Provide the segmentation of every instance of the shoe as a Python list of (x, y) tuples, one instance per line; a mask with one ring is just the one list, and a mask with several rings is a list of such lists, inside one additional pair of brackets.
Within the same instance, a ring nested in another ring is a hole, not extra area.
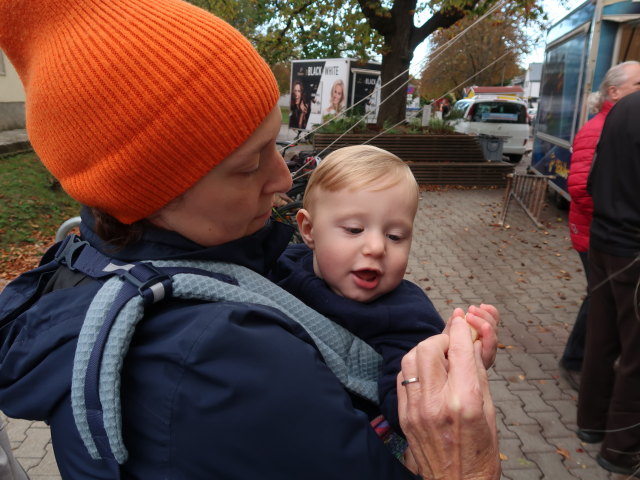
[(560, 365), (560, 369), (562, 376), (569, 384), (574, 390), (579, 391), (581, 375), (581, 372), (578, 370), (574, 370), (568, 369)]
[(597, 463), (604, 469), (614, 473), (621, 474), (631, 477), (640, 478), (640, 465), (631, 466), (627, 466), (617, 465), (612, 463), (608, 460), (604, 458), (601, 454), (597, 454), (596, 459)]
[(579, 439), (584, 442), (592, 444), (593, 443), (599, 443), (603, 441), (605, 436), (604, 433), (591, 431), (592, 430), (586, 430), (578, 429), (576, 433)]

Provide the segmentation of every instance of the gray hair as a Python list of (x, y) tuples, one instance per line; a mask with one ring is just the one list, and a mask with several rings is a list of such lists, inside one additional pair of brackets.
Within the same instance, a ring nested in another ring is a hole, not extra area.
[(628, 80), (628, 75), (626, 66), (631, 65), (640, 65), (640, 62), (636, 61), (626, 61), (610, 68), (602, 81), (597, 92), (592, 92), (588, 97), (587, 102), (590, 113), (594, 114), (600, 111), (604, 103), (608, 98), (608, 89), (612, 86), (616, 87), (621, 85)]

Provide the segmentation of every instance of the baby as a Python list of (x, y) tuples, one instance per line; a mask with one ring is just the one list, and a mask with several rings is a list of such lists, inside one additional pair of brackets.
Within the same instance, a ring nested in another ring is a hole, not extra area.
[[(280, 259), (274, 273), (274, 281), (311, 307), (344, 327), (371, 345), (383, 357), (383, 368), (378, 385), (380, 410), (358, 398), (354, 398), (355, 406), (374, 418), (381, 412), (396, 432), (401, 432), (398, 420), (396, 382), (402, 357), (425, 338), (442, 332), (446, 326), (431, 302), (420, 287), (404, 279), (412, 240), (413, 226), (419, 200), (419, 187), (409, 167), (395, 155), (376, 147), (361, 145), (338, 149), (324, 159), (310, 177), (304, 196), (303, 205), (296, 218), (304, 244), (290, 245)], [(493, 327), (488, 320), (497, 322), (497, 311), (491, 306), (470, 307), (466, 316), (474, 331)], [(487, 367), (494, 361), (489, 351), (484, 362)], [(465, 315), (460, 309), (456, 309), (455, 315)]]

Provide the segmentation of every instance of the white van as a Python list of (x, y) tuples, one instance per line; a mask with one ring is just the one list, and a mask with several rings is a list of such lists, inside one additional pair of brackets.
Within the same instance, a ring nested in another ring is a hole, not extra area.
[(504, 138), (503, 154), (507, 156), (511, 163), (517, 163), (522, 159), (530, 132), (528, 121), (527, 104), (522, 100), (515, 97), (510, 98), (491, 96), (476, 96), (471, 98), (464, 98), (455, 103), (449, 115), (452, 119), (451, 123), (457, 132), (474, 135), (480, 134), (491, 135)]

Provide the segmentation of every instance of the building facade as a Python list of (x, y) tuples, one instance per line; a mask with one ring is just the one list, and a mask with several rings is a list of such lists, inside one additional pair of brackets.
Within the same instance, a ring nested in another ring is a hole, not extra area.
[(0, 131), (25, 128), (25, 94), (23, 86), (15, 69), (5, 54), (0, 49)]

